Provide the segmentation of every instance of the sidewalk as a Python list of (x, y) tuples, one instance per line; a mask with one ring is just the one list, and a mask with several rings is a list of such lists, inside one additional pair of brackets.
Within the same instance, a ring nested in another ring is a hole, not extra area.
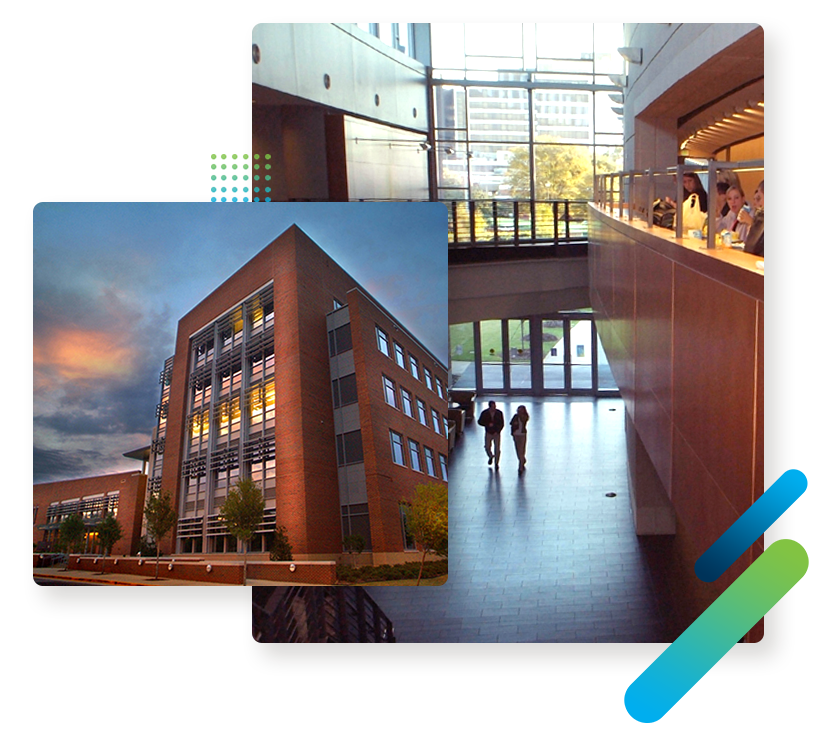
[[(103, 575), (98, 575), (93, 572), (71, 569), (66, 571), (61, 567), (45, 567), (33, 569), (33, 578), (54, 581), (66, 581), (75, 584), (83, 584), (101, 586), (211, 586), (218, 587), (241, 586), (166, 578), (162, 577), (158, 580), (154, 580), (152, 576), (144, 576), (110, 573)], [(297, 583), (247, 579), (247, 586), (297, 586)], [(322, 586), (305, 584), (304, 586)]]

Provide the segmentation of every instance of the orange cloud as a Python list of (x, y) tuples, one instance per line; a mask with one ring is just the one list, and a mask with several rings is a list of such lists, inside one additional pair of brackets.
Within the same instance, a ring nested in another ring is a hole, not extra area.
[(74, 329), (58, 330), (34, 345), (34, 363), (36, 369), (49, 367), (61, 377), (68, 380), (87, 379), (100, 379), (126, 376), (131, 372), (136, 358), (137, 351), (135, 347), (122, 346), (118, 344), (118, 337), (101, 331)]

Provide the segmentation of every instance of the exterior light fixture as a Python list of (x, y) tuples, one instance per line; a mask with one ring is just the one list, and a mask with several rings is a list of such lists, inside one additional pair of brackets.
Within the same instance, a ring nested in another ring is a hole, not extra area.
[(170, 562), (167, 567), (170, 572), (173, 568), (173, 562)]
[(624, 100), (623, 92), (616, 92), (614, 93), (609, 93), (609, 99), (613, 102), (617, 104), (623, 104)]
[(608, 75), (610, 81), (615, 85), (619, 87), (623, 88), (627, 87), (628, 83), (628, 79), (627, 75)]
[(616, 115), (621, 116), (623, 115), (623, 107), (621, 106), (612, 106), (612, 110)]
[(451, 147), (446, 147), (444, 150), (447, 155), (453, 155), (455, 152), (455, 150)]
[(207, 564), (206, 569), (206, 570), (209, 574), (212, 570), (212, 566), (211, 564)]
[(428, 151), (432, 149), (431, 145), (426, 142), (420, 142), (420, 148), (424, 151)]
[(295, 563), (291, 563), (289, 566), (289, 568), (290, 572), (294, 572), (296, 569), (296, 565)]
[(634, 64), (642, 64), (642, 48), (638, 47), (621, 47), (616, 50), (626, 60)]

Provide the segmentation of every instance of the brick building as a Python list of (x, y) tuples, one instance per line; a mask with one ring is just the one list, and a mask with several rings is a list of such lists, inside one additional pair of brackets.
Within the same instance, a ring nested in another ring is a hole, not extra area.
[(86, 527), (84, 544), (80, 551), (92, 553), (99, 553), (94, 528), (108, 512), (112, 512), (121, 525), (122, 537), (111, 550), (114, 555), (127, 555), (136, 552), (139, 548), (147, 476), (138, 472), (119, 472), (95, 477), (38, 484), (33, 485), (33, 544), (48, 549), (54, 549), (61, 521), (70, 514), (77, 513), (81, 515)]
[(228, 490), (240, 477), (250, 477), (262, 487), (266, 504), (265, 520), (250, 544), (253, 551), (266, 552), (271, 546), (276, 524), (285, 526), (297, 560), (337, 559), (345, 535), (361, 533), (375, 563), (390, 563), (418, 556), (404, 528), (402, 506), (421, 482), (445, 480), (447, 463), (447, 369), (410, 332), (295, 225), (278, 237), (180, 320), (174, 356), (167, 361), (161, 376), (162, 389), (150, 463), (149, 492), (169, 491), (179, 512), (175, 543), (170, 544), (178, 554), (229, 554), (239, 547), (218, 516)]

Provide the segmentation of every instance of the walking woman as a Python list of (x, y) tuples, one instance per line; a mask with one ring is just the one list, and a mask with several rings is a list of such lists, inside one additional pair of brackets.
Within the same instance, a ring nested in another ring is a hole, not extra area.
[(526, 429), (529, 416), (525, 406), (521, 405), (511, 420), (510, 425), (512, 436), (514, 441), (519, 464), (519, 474), (523, 473), (526, 463), (526, 442), (527, 440)]

